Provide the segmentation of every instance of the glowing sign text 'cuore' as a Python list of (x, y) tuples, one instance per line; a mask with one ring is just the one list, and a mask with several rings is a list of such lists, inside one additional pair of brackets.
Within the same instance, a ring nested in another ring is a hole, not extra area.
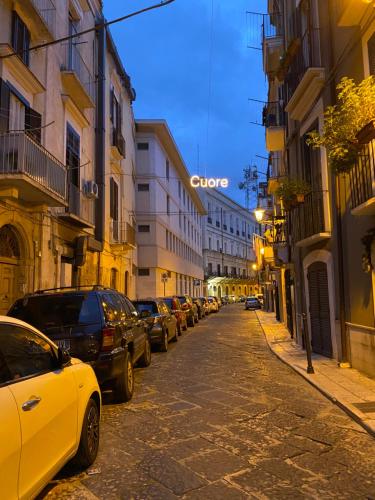
[(192, 187), (197, 188), (199, 187), (204, 188), (227, 188), (229, 184), (229, 180), (226, 178), (208, 178), (197, 176), (199, 175), (195, 175), (190, 178), (190, 183)]

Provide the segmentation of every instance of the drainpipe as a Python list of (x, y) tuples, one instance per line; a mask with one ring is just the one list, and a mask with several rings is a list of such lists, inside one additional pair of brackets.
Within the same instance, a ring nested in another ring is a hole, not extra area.
[[(105, 121), (106, 117), (105, 110), (105, 73), (106, 51), (106, 28), (102, 26), (96, 32), (98, 50), (97, 51), (97, 73), (96, 77), (97, 83), (96, 114), (95, 143), (95, 180), (98, 186), (98, 197), (95, 201), (95, 239), (100, 245), (98, 251), (98, 277), (100, 274), (100, 252), (103, 251), (105, 235), (105, 128), (106, 124)], [(103, 22), (103, 18), (97, 20), (97, 25)]]
[[(342, 195), (341, 190), (341, 182), (340, 175), (335, 173), (333, 176), (333, 184), (332, 188), (334, 213), (334, 217), (336, 224), (336, 229), (337, 240), (336, 244), (337, 256), (338, 278), (340, 327), (341, 349), (340, 367), (344, 367), (348, 366), (349, 359), (348, 354), (348, 350), (346, 324), (346, 312), (347, 310), (345, 292), (345, 269), (343, 251), (343, 223), (341, 199)], [(335, 39), (333, 31), (334, 19), (331, 2), (328, 3), (329, 11), (329, 21), (330, 51), (331, 67), (334, 67), (334, 48), (333, 44)], [(330, 87), (331, 85), (331, 95), (332, 103), (336, 104), (336, 86), (335, 79), (331, 78)]]

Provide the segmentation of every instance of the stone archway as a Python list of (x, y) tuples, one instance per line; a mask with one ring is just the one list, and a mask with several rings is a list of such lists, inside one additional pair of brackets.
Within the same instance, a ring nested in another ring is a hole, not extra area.
[(15, 300), (23, 294), (19, 281), (22, 253), (21, 239), (17, 230), (12, 225), (6, 224), (0, 228), (0, 314), (6, 314)]

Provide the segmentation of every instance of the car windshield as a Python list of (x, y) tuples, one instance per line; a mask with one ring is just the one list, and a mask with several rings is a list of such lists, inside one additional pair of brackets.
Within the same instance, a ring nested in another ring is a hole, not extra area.
[(148, 311), (149, 312), (152, 314), (157, 314), (158, 312), (157, 304), (154, 302), (150, 302), (134, 302), (134, 304), (138, 312)]
[(256, 302), (258, 299), (255, 297), (249, 297), (245, 300), (249, 301), (253, 301)]
[(170, 309), (174, 309), (173, 306), (173, 299), (169, 298), (165, 298), (163, 299), (164, 301)]
[(183, 304), (187, 302), (187, 301), (186, 297), (181, 296), (180, 298), (179, 296), (179, 299), (182, 305)]
[(53, 295), (42, 295), (27, 297), (17, 300), (7, 315), (24, 321), (43, 331), (50, 329), (58, 328), (82, 324), (89, 324), (96, 323), (101, 321), (100, 312), (96, 295), (92, 294), (57, 294)]

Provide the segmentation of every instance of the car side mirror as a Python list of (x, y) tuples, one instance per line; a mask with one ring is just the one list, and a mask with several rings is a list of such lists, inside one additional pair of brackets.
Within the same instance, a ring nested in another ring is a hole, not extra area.
[(71, 357), (68, 352), (59, 347), (58, 350), (57, 354), (58, 364), (60, 368), (62, 368), (70, 364), (71, 358)]

